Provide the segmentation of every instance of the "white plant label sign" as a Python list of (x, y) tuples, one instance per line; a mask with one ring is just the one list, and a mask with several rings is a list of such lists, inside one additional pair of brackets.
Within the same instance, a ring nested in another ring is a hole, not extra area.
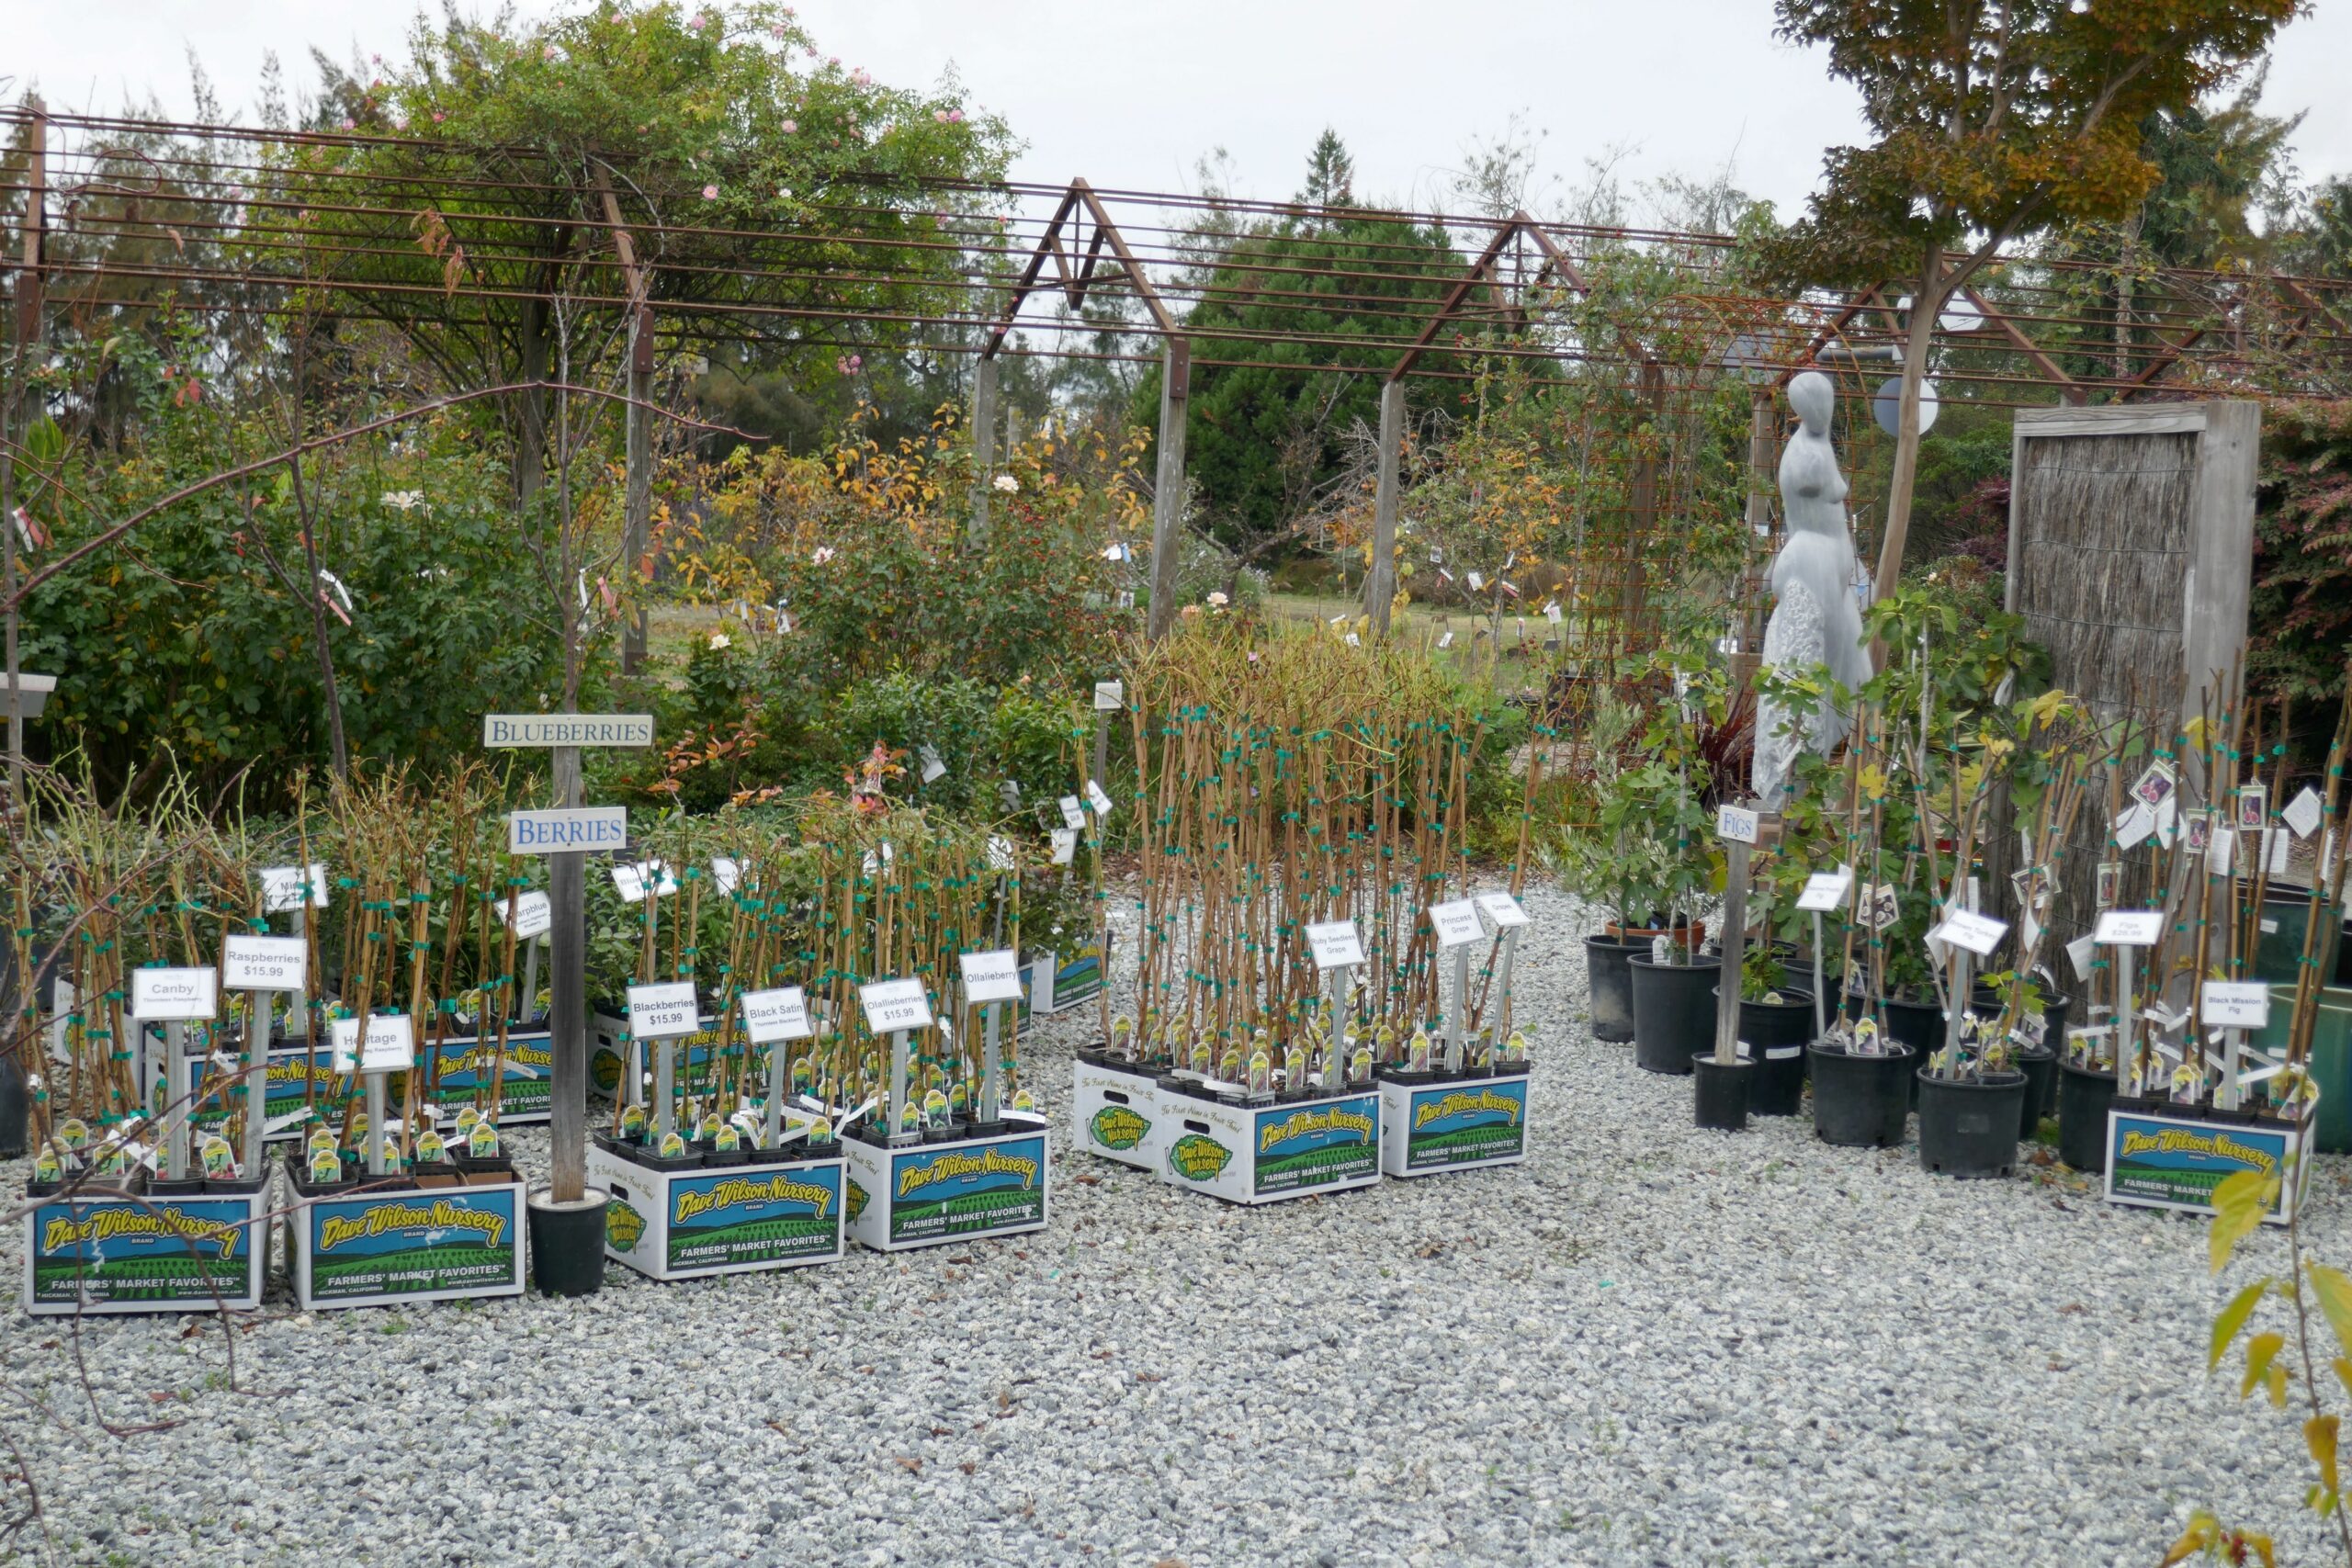
[(515, 811), (509, 816), (509, 852), (537, 854), (571, 852), (606, 853), (625, 848), (628, 840), (627, 813), (623, 807), (591, 807)]
[(814, 1033), (807, 1015), (805, 992), (801, 987), (786, 987), (742, 994), (741, 1001), (749, 1040), (755, 1044), (768, 1044), (807, 1038)]
[(1481, 940), (1486, 933), (1474, 901), (1465, 898), (1427, 907), (1427, 911), (1438, 946), (1445, 950)]
[(232, 934), (225, 939), (221, 969), (223, 985), (230, 989), (274, 992), (299, 992), (305, 989), (307, 968), (307, 942), (301, 938)]
[(1075, 829), (1062, 828), (1051, 831), (1052, 850), (1052, 863), (1061, 865), (1071, 864), (1079, 840), (1079, 833)]
[(2097, 945), (2145, 947), (2154, 945), (2162, 937), (2165, 918), (2163, 910), (2109, 910), (2100, 913), (2092, 938)]
[(1853, 875), (1849, 871), (1811, 874), (1794, 905), (1799, 910), (1825, 912), (1840, 908), (1845, 903), (1853, 883)]
[(1107, 818), (1114, 807), (1111, 798), (1095, 781), (1090, 779), (1085, 785), (1088, 801), (1099, 818)]
[(921, 978), (907, 977), (867, 983), (860, 987), (860, 998), (869, 1030), (877, 1035), (932, 1026), (934, 1018)]
[(1305, 929), (1312, 955), (1318, 971), (1361, 964), (1364, 960), (1360, 934), (1352, 919), (1307, 924)]
[(503, 921), (510, 925), (518, 940), (528, 941), (545, 933), (551, 929), (551, 905), (548, 895), (544, 890), (522, 893), (512, 900), (498, 900), (494, 906), (495, 911)]
[(2206, 1026), (2260, 1030), (2268, 1025), (2270, 1006), (2269, 987), (2267, 982), (2206, 982), (2200, 995), (2200, 1022)]
[(631, 1036), (641, 1041), (681, 1038), (696, 1032), (700, 1026), (700, 1009), (694, 984), (688, 980), (628, 987), (628, 1000)]
[(288, 912), (304, 907), (304, 883), (308, 884), (308, 904), (313, 908), (325, 908), (328, 904), (326, 867), (323, 863), (312, 863), (308, 868), (290, 866), (263, 869), (259, 874), (263, 892), (265, 912), (272, 914)]
[(1098, 712), (1116, 712), (1125, 708), (1123, 682), (1119, 681), (1097, 682), (1093, 688), (1093, 709)]
[(334, 1020), (331, 1030), (332, 1068), (338, 1073), (404, 1071), (413, 1066), (414, 1055), (412, 1021), (407, 1015), (375, 1015), (367, 1019), (364, 1048), (360, 1037), (362, 1020), (356, 1018)]
[(1717, 829), (1719, 837), (1725, 841), (1751, 844), (1757, 843), (1759, 828), (1759, 814), (1755, 810), (1730, 805), (1719, 806)]
[(1060, 797), (1057, 803), (1063, 818), (1064, 827), (1073, 831), (1082, 829), (1085, 825), (1084, 808), (1078, 795), (1073, 795)]
[(1016, 952), (1011, 949), (959, 953), (958, 958), (967, 1002), (978, 1004), (1019, 1000), (1023, 993)]
[(211, 1021), (218, 1011), (218, 971), (208, 967), (143, 968), (131, 971), (131, 1015), (142, 1021)]
[(1531, 919), (1517, 898), (1506, 890), (1475, 895), (1474, 902), (1498, 931), (1530, 925)]
[(2008, 931), (2008, 923), (1968, 909), (1952, 909), (1948, 912), (1943, 922), (1929, 935), (1929, 939), (1964, 949), (1979, 957), (1990, 955)]
[(677, 893), (679, 886), (675, 874), (657, 859), (634, 864), (617, 863), (612, 867), (611, 874), (616, 891), (626, 903), (643, 902), (650, 885), (658, 897), (668, 897)]

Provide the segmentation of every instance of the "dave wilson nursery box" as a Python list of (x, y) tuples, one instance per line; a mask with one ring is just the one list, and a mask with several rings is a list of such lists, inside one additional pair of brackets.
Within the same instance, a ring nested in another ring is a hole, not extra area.
[(2105, 1196), (2114, 1203), (2212, 1214), (2211, 1192), (2224, 1179), (2247, 1170), (2283, 1180), (2265, 1222), (2288, 1224), (2309, 1183), (2312, 1118), (2299, 1122), (2152, 1100), (2118, 1099), (2109, 1115)]
[(265, 1182), (188, 1183), (200, 1190), (187, 1195), (147, 1193), (143, 1171), (112, 1192), (86, 1188), (74, 1196), (44, 1197), (37, 1188), (29, 1193), (23, 1301), (27, 1311), (37, 1315), (79, 1313), (207, 1312), (221, 1307), (252, 1308), (259, 1303), (266, 1263), (268, 1207)]
[[(633, 1065), (640, 1084), (652, 1065), (644, 1045), (630, 1037), (626, 1007), (616, 1011), (601, 1006), (592, 1012), (590, 1077), (594, 1091), (608, 1097), (617, 1097), (626, 1080), (627, 1065)], [(673, 1040), (673, 1066), (683, 1082), (689, 1070), (699, 1074), (721, 1038), (716, 1018), (704, 1013), (697, 1032)], [(752, 1070), (755, 1079), (764, 1077), (764, 1048), (753, 1048)], [(640, 1094), (634, 1098), (640, 1102), (648, 1097)]]
[[(550, 1114), (552, 1058), (550, 1032), (545, 1029), (509, 1031), (502, 1066), (495, 1032), (486, 1038), (451, 1037), (440, 1043), (437, 1078), (433, 1081), (432, 1104), (449, 1113), (477, 1104), (477, 1090), (492, 1082), (493, 1074), (503, 1078), (498, 1120), (500, 1126), (548, 1122)], [(422, 1080), (435, 1054), (429, 1034), (421, 1046), (416, 1071)], [(400, 1102), (402, 1077), (392, 1078), (393, 1102)]]
[(1163, 1180), (1238, 1203), (1255, 1204), (1369, 1185), (1380, 1180), (1381, 1095), (1370, 1088), (1334, 1096), (1250, 1102), (1212, 1091), (1194, 1079), (1162, 1078), (1159, 1104), (1164, 1126), (1158, 1136)]
[(1042, 1230), (1048, 1219), (1050, 1164), (1048, 1131), (1043, 1119), (1009, 1114), (999, 1133), (973, 1136), (967, 1127), (952, 1127), (938, 1140), (891, 1145), (877, 1133), (869, 1137), (854, 1134), (842, 1139), (848, 1165), (847, 1219), (849, 1235), (865, 1247), (878, 1250), (898, 1250)]
[(1516, 1163), (1524, 1159), (1530, 1075), (1521, 1070), (1502, 1073), (1384, 1073), (1381, 1077), (1381, 1168), (1387, 1177), (1408, 1178)]
[(836, 1261), (844, 1252), (845, 1177), (843, 1161), (833, 1144), (797, 1148), (791, 1155), (753, 1149), (740, 1163), (701, 1164), (725, 1156), (689, 1155), (683, 1159), (658, 1160), (635, 1145), (600, 1136), (588, 1154), (588, 1185), (607, 1191), (605, 1256), (651, 1279), (670, 1280)]
[(289, 1166), (297, 1201), (288, 1221), (289, 1269), (299, 1303), (306, 1309), (350, 1307), (520, 1294), (525, 1285), (524, 1184), (506, 1162), (483, 1160), (476, 1169), (368, 1179), (346, 1167), (346, 1180), (313, 1184)]
[(1093, 1156), (1146, 1170), (1159, 1169), (1164, 1118), (1156, 1085), (1161, 1070), (1096, 1051), (1081, 1051), (1072, 1058), (1076, 1146)]

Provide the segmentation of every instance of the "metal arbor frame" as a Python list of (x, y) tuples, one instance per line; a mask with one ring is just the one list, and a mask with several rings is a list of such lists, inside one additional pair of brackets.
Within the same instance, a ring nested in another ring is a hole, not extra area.
[[(434, 141), (48, 114), (32, 105), (0, 112), (32, 152), (0, 197), (20, 205), (21, 254), (0, 261), (15, 293), (17, 345), (40, 338), (45, 293), (86, 316), (152, 305), (140, 289), (242, 299), (254, 310), (387, 321), (479, 319), (554, 282), (513, 283), (503, 264), (537, 281), (566, 269), (570, 305), (627, 326), (627, 557), (643, 557), (650, 513), (651, 389), (658, 348), (749, 341), (788, 349), (833, 344), (972, 355), (975, 436), (990, 451), (999, 417), (997, 367), (1004, 355), (1083, 353), (1012, 335), (1102, 332), (1099, 321), (1023, 319), (1025, 304), (1056, 290), (1072, 312), (1106, 295), (1131, 301), (1103, 357), (1161, 364), (1151, 631), (1171, 619), (1192, 375), (1236, 340), (1259, 351), (1252, 363), (1382, 377), (1368, 615), (1384, 626), (1394, 596), (1406, 379), (1465, 379), (1478, 360), (1542, 359), (1618, 379), (1645, 424), (1733, 373), (1758, 383), (1751, 428), (1750, 521), (1767, 522), (1770, 412), (1763, 388), (1813, 364), (1847, 367), (1894, 357), (1902, 309), (1890, 286), (1781, 299), (1742, 285), (1729, 237), (1546, 223), (1519, 210), (1499, 218), (1218, 199), (1090, 186), (903, 181), (889, 203), (839, 199), (783, 205), (773, 223), (681, 224), (639, 199), (617, 153), (583, 182), (532, 149), (493, 150), (534, 176), (436, 190), (369, 174), (364, 159), (386, 149), (447, 153)], [(1962, 290), (1973, 318), (1938, 326), (1946, 378), (1989, 404), (2135, 400), (2192, 389), (2329, 397), (2352, 395), (2352, 285), (2341, 280), (2172, 270), (2141, 280), (2129, 310), (2109, 322), (2079, 301), (2110, 274), (2089, 265), (2020, 256)], [(1367, 238), (1339, 262), (1204, 267), (1201, 253), (1285, 223), (1390, 220), (1484, 239), (1468, 265), (1432, 274), (1424, 254)], [(1628, 254), (1671, 254), (1689, 276), (1668, 295), (1612, 314), (1600, 341), (1548, 325), (1537, 289), (1596, 299), (1596, 269)], [(1203, 325), (1192, 309), (1212, 299), (1308, 298), (1351, 333)], [(1626, 473), (1629, 605), (1641, 604), (1640, 555), (1668, 502), (1657, 455), (1645, 442)], [(950, 308), (847, 306), (850, 292), (904, 288), (958, 299)], [(446, 243), (414, 279), (380, 275), (422, 262), (419, 220), (430, 212)], [(727, 272), (680, 256), (708, 243), (731, 247)], [(526, 197), (552, 193), (573, 205), (561, 220), (536, 215)], [(339, 214), (349, 231), (327, 245), (311, 224), (317, 211)], [(984, 484), (971, 499), (971, 528), (985, 535), (990, 502)], [(1340, 350), (1390, 355), (1385, 369), (1335, 361)], [(1705, 342), (1704, 355), (1662, 351), (1668, 338)], [(624, 630), (628, 660), (642, 652), (642, 623)]]

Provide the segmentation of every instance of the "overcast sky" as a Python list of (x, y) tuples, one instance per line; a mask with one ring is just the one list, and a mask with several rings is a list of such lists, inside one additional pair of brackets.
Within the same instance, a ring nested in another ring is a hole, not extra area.
[[(1733, 164), (1737, 183), (1793, 216), (1817, 176), (1824, 146), (1860, 136), (1853, 93), (1826, 80), (1820, 57), (1775, 43), (1769, 0), (1199, 0), (1179, 6), (1125, 0), (802, 0), (800, 13), (825, 51), (895, 84), (926, 85), (954, 68), (978, 104), (1004, 115), (1025, 144), (1016, 174), (1056, 183), (1081, 174), (1100, 186), (1191, 188), (1195, 160), (1215, 146), (1230, 152), (1238, 195), (1281, 198), (1295, 191), (1307, 148), (1327, 123), (1340, 131), (1358, 158), (1358, 194), (1437, 206), (1469, 140), (1499, 135), (1515, 109), (1542, 139), (1543, 168), (1564, 189), (1586, 179), (1586, 161), (1611, 158), (1629, 185), (1668, 173), (1706, 178)], [(311, 81), (307, 51), (314, 43), (339, 58), (402, 52), (410, 11), (393, 0), (0, 0), (9, 97), (35, 80), (56, 107), (109, 111), (151, 93), (175, 116), (189, 110), (187, 51), (198, 54), (232, 115), (249, 115), (266, 51), (278, 51), (294, 82)], [(2343, 71), (2352, 60), (2352, 3), (2327, 0), (2281, 37), (2264, 104), (2272, 112), (2310, 111), (2295, 144), (2305, 177), (2352, 171), (2352, 98)], [(518, 0), (526, 16), (559, 8), (541, 0)], [(1538, 212), (1561, 216), (1559, 200), (1537, 200)]]

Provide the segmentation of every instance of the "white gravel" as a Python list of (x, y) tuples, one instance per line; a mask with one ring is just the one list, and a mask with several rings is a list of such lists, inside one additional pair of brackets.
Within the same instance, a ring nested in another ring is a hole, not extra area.
[[(1818, 1145), (1805, 1119), (1760, 1122), (1736, 1138), (1692, 1128), (1689, 1080), (1651, 1077), (1583, 1028), (1583, 922), (1568, 899), (1538, 892), (1521, 967), (1521, 1017), (1539, 1027), (1532, 1157), (1522, 1166), (1240, 1211), (1080, 1156), (1059, 1165), (1053, 1227), (1042, 1235), (669, 1287), (614, 1268), (599, 1298), (297, 1314), (284, 1283), (229, 1336), (204, 1318), (90, 1319), (77, 1336), (100, 1414), (119, 1426), (175, 1420), (169, 1430), (107, 1437), (80, 1386), (72, 1323), (0, 1314), (0, 1430), (28, 1457), (46, 1512), (14, 1545), (71, 1563), (1137, 1563), (2122, 1564), (2151, 1565), (2195, 1505), (2280, 1534), (2290, 1562), (2320, 1553), (2298, 1511), (2307, 1473), (2298, 1421), (2203, 1375), (2206, 1327), (2227, 1286), (2208, 1281), (2201, 1224), (2106, 1205), (2059, 1171), (1965, 1184), (1923, 1175), (1914, 1147), (1870, 1154)], [(2332, 1158), (2316, 1172), (2309, 1235), (2323, 1258), (2352, 1264), (2352, 1177)], [(1080, 1020), (1031, 1035), (1031, 1079), (1058, 1115)], [(6, 1265), (21, 1277), (23, 1235), (10, 1235)], [(2284, 1247), (2267, 1234), (2250, 1251), (2276, 1263)]]

